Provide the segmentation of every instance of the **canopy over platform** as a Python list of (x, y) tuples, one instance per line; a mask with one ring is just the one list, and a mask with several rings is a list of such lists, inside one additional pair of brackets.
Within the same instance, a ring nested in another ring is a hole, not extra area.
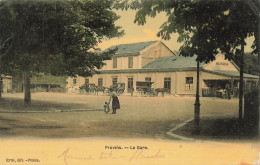
[[(203, 68), (203, 71), (210, 73), (211, 73), (218, 75), (227, 77), (223, 79), (231, 79), (231, 78), (235, 79), (239, 79), (240, 77), (240, 73), (239, 71), (223, 70), (204, 70)], [(258, 76), (245, 73), (244, 72), (243, 76), (245, 79), (249, 79), (253, 80), (258, 81), (259, 77)]]

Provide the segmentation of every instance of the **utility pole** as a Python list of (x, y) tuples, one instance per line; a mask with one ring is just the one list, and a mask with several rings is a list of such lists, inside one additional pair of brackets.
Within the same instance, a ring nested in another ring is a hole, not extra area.
[[(258, 15), (258, 19), (257, 28), (256, 40), (258, 57), (258, 74), (259, 78), (258, 83), (258, 129), (257, 133), (258, 131), (258, 136), (260, 136), (260, 13)], [(258, 6), (258, 13), (259, 11), (260, 12), (260, 6)]]
[(247, 2), (250, 8), (256, 16), (257, 18), (257, 24), (255, 37), (256, 41), (257, 52), (258, 56), (258, 74), (259, 78), (258, 83), (258, 128), (257, 133), (258, 131), (258, 136), (260, 136), (260, 0), (248, 0), (245, 2)]
[[(244, 81), (243, 76), (244, 68), (243, 70), (244, 66), (244, 43), (241, 43), (241, 48), (240, 61), (239, 59), (240, 63), (240, 74), (239, 89), (239, 120), (242, 121), (243, 117), (243, 106), (244, 90), (243, 92), (244, 88)], [(241, 40), (244, 41), (244, 38)]]

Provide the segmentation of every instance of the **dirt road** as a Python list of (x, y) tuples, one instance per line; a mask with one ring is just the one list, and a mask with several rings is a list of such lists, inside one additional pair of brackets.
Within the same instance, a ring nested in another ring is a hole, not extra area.
[[(167, 97), (142, 97), (120, 96), (119, 98), (121, 106), (116, 115), (106, 114), (101, 111), (75, 112), (43, 113), (2, 113), (0, 118), (1, 130), (1, 136), (29, 136), (58, 138), (77, 137), (94, 137), (92, 136), (122, 137), (131, 138), (131, 137), (154, 138), (163, 138), (166, 132), (173, 127), (193, 117), (194, 109), (194, 97), (175, 97), (171, 96)], [(40, 107), (52, 106), (56, 109), (62, 108), (73, 109), (77, 108), (96, 109), (102, 109), (105, 101), (109, 100), (109, 96), (81, 95), (70, 94), (50, 93), (34, 93), (32, 96), (32, 102), (40, 102), (41, 106)], [(238, 117), (238, 100), (228, 100), (208, 98), (201, 98), (201, 115), (205, 115), (215, 117)], [(10, 100), (17, 99), (21, 101), (15, 104), (21, 104), (20, 106), (16, 106), (17, 108), (21, 107), (25, 109), (22, 104), (23, 94), (5, 94), (3, 97)], [(37, 111), (39, 107), (35, 105), (31, 107), (32, 111), (34, 106)]]

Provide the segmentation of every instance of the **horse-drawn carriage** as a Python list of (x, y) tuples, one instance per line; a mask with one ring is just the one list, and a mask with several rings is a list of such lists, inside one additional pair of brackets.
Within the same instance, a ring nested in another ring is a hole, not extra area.
[(102, 86), (97, 86), (94, 84), (85, 84), (79, 88), (79, 94), (90, 94), (92, 93), (98, 95), (99, 92), (102, 92), (104, 94), (109, 94), (112, 90), (116, 92), (117, 94), (121, 94), (124, 93), (125, 89), (125, 83), (116, 83), (115, 85), (108, 87), (110, 88)]
[(79, 94), (86, 94), (95, 93), (96, 89), (96, 88), (95, 84), (84, 84), (83, 86), (79, 87)]
[(156, 96), (160, 95), (159, 94), (160, 92), (163, 97), (164, 97), (165, 92), (166, 93), (170, 93), (170, 89), (166, 88), (157, 88), (156, 90), (155, 88)]
[(165, 93), (170, 93), (170, 89), (164, 88), (156, 88), (156, 89), (152, 87), (154, 83), (155, 82), (143, 82), (137, 81), (136, 84), (136, 89), (139, 94), (147, 96), (158, 96), (158, 95), (160, 92), (163, 97)]
[(123, 93), (124, 93), (125, 89), (125, 83), (117, 83), (111, 86), (110, 87), (108, 90), (108, 92), (113, 91), (120, 95)]
[(99, 92), (102, 92), (103, 94), (108, 93), (108, 88), (103, 86), (96, 86), (95, 90), (95, 94), (98, 95)]
[(152, 88), (152, 84), (155, 82), (145, 82), (137, 81), (136, 84), (136, 90), (139, 94), (144, 95), (151, 96), (155, 96), (156, 93), (155, 92), (154, 88)]

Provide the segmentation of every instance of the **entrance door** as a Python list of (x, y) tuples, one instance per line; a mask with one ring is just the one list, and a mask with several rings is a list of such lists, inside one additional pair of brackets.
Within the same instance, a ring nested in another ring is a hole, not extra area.
[(171, 91), (171, 78), (167, 77), (165, 78), (164, 79), (164, 88), (167, 89), (167, 93), (170, 93)]
[(117, 79), (118, 81), (117, 77), (112, 77), (112, 85), (113, 87), (117, 86)]
[(132, 91), (130, 90), (133, 89), (133, 78), (128, 78), (128, 89), (127, 87), (128, 93)]

